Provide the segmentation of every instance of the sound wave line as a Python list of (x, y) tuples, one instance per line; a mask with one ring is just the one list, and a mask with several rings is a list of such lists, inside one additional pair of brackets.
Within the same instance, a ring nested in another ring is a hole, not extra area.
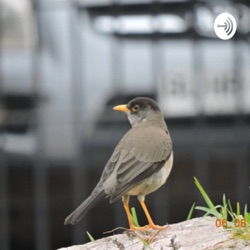
[(232, 33), (233, 29), (233, 23), (231, 19), (229, 18), (231, 17), (227, 17), (226, 21), (225, 19), (224, 25), (217, 25), (218, 28), (223, 27), (225, 31), (228, 36)]

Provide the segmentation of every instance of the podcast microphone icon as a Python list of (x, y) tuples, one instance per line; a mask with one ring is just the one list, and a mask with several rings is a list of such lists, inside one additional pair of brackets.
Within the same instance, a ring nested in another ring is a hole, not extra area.
[(235, 33), (237, 28), (237, 24), (235, 19), (231, 14), (227, 13), (222, 13), (216, 17), (214, 24), (214, 30), (217, 36), (222, 39), (225, 40), (227, 40), (233, 37)]

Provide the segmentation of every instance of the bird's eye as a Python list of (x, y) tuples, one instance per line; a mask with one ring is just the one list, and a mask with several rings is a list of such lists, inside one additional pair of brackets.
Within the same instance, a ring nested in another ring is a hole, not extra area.
[(134, 112), (138, 112), (140, 108), (139, 105), (136, 105), (132, 107), (132, 111)]

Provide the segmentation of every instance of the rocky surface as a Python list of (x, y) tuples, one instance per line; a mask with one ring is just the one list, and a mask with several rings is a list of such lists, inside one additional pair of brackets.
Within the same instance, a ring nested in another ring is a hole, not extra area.
[(185, 250), (200, 250), (231, 249), (250, 250), (250, 242), (235, 237), (229, 232), (220, 227), (221, 228), (216, 227), (214, 218), (209, 217), (198, 218), (170, 225), (164, 230), (159, 231), (155, 230), (151, 230), (143, 232), (131, 231), (130, 230), (126, 231), (122, 234), (115, 235), (107, 237), (82, 245), (73, 246), (59, 249), (60, 250), (126, 250), (124, 249), (133, 250), (143, 249), (156, 250), (178, 250), (176, 249)]

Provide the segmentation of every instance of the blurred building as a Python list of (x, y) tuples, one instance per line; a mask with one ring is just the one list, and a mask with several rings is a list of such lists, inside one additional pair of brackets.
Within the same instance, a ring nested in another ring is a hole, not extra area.
[[(247, 203), (249, 195), (250, 157), (250, 2), (242, 0), (237, 1), (145, 0), (49, 0), (0, 0), (0, 121), (1, 127), (0, 144), (1, 148), (0, 163), (0, 249), (53, 249), (87, 241), (85, 232), (89, 231), (95, 238), (103, 237), (102, 233), (118, 226), (127, 226), (126, 217), (121, 203), (109, 204), (107, 200), (99, 204), (78, 226), (63, 226), (64, 219), (91, 191), (97, 182), (104, 166), (117, 143), (130, 126), (125, 116), (111, 110), (114, 105), (125, 103), (135, 96), (148, 96), (157, 100), (163, 111), (174, 142), (175, 163), (167, 185), (148, 197), (146, 201), (157, 223), (173, 223), (185, 220), (193, 201), (202, 206), (202, 200), (193, 183), (193, 176), (197, 177), (215, 203), (220, 203), (224, 192), (233, 203), (239, 201), (243, 204)], [(223, 41), (216, 37), (213, 28), (215, 17), (222, 12), (230, 12), (237, 20), (237, 32), (231, 40)], [(137, 208), (141, 224), (146, 222), (135, 199), (132, 203)]]

